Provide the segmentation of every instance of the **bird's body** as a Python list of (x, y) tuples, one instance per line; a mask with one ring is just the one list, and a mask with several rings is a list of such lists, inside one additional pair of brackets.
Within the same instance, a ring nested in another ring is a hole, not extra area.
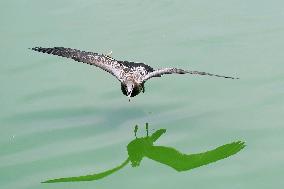
[(184, 74), (188, 73), (193, 74), (205, 75), (221, 77), (234, 79), (236, 78), (230, 77), (217, 75), (204, 72), (194, 71), (188, 71), (180, 69), (174, 68), (165, 68), (156, 70), (149, 66), (143, 63), (132, 62), (124, 61), (119, 61), (114, 59), (108, 55), (100, 54), (91, 52), (87, 52), (69, 48), (60, 47), (46, 48), (39, 47), (35, 47), (31, 49), (36, 51), (55, 55), (73, 59), (74, 60), (80, 62), (86, 63), (100, 68), (110, 73), (114, 76), (120, 81), (121, 85), (121, 89), (124, 95), (128, 96), (129, 98), (138, 95), (141, 91), (144, 92), (144, 83), (149, 79), (153, 77), (160, 77), (164, 74), (170, 74), (175, 73), (180, 74)]

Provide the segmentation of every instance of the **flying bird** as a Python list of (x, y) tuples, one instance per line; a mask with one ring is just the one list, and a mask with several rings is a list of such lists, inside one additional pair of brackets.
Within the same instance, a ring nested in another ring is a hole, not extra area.
[(63, 57), (70, 58), (76, 61), (86, 63), (100, 68), (110, 73), (114, 76), (120, 81), (122, 93), (128, 97), (130, 102), (130, 98), (136, 96), (141, 92), (145, 93), (145, 89), (144, 85), (146, 81), (154, 77), (160, 77), (165, 74), (193, 74), (213, 76), (234, 79), (239, 79), (232, 77), (226, 76), (213, 74), (205, 72), (196, 71), (192, 71), (175, 68), (168, 68), (154, 69), (148, 65), (143, 63), (124, 61), (116, 60), (111, 57), (111, 53), (105, 55), (92, 52), (88, 52), (70, 48), (60, 47), (47, 48), (39, 47), (35, 47), (30, 50), (46, 53)]

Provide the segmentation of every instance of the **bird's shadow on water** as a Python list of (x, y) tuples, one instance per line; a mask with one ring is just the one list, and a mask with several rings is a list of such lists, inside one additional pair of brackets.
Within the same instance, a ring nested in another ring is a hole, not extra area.
[(99, 180), (103, 178), (116, 172), (121, 169), (125, 166), (130, 162), (132, 167), (138, 167), (144, 157), (146, 157), (155, 161), (163, 164), (170, 167), (179, 172), (183, 171), (187, 171), (201, 166), (209, 164), (228, 157), (233, 155), (237, 153), (245, 147), (245, 143), (241, 141), (232, 142), (232, 143), (225, 144), (214, 149), (204, 152), (193, 154), (186, 154), (182, 153), (175, 149), (171, 147), (161, 146), (155, 146), (154, 143), (157, 140), (166, 132), (166, 129), (159, 129), (149, 136), (148, 125), (146, 122), (146, 136), (139, 138), (136, 135), (138, 128), (136, 124), (134, 131), (135, 135), (135, 139), (128, 143), (127, 147), (128, 157), (123, 163), (116, 167), (105, 171), (100, 173), (91, 174), (82, 176), (59, 178), (53, 179), (42, 182), (45, 183), (72, 182)]

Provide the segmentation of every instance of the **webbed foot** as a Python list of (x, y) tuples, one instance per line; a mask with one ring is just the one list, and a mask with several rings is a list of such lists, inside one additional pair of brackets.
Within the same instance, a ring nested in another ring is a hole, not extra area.
[(150, 124), (146, 123), (146, 135), (148, 138), (149, 134), (149, 130), (148, 125)]
[(137, 137), (138, 125), (135, 125), (134, 131), (135, 137), (136, 139)]

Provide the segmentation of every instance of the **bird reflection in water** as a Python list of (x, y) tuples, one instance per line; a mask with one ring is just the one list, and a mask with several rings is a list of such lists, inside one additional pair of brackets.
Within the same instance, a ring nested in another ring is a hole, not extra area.
[(139, 138), (137, 136), (138, 126), (136, 125), (134, 129), (135, 139), (130, 142), (127, 146), (128, 158), (120, 165), (112, 169), (110, 169), (100, 173), (91, 174), (83, 176), (61, 178), (53, 179), (42, 182), (45, 183), (70, 182), (87, 181), (98, 180), (103, 178), (121, 169), (125, 166), (130, 162), (132, 167), (136, 167), (139, 166), (143, 158), (146, 157), (155, 161), (161, 163), (170, 167), (174, 169), (179, 172), (181, 171), (185, 171), (205, 165), (209, 164), (228, 157), (237, 153), (246, 146), (243, 141), (238, 141), (226, 144), (209, 151), (193, 154), (186, 154), (182, 153), (175, 149), (171, 147), (161, 146), (155, 146), (154, 143), (157, 140), (166, 132), (166, 129), (159, 129), (149, 136), (148, 122), (146, 125), (146, 136)]

